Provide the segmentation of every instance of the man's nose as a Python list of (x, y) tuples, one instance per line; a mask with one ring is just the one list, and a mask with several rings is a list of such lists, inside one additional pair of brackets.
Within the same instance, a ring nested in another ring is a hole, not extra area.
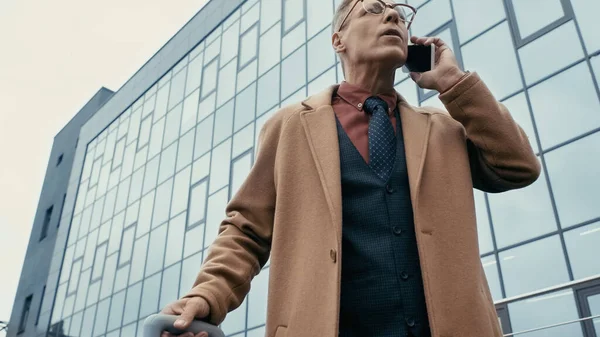
[(386, 22), (393, 22), (397, 24), (400, 22), (400, 15), (396, 9), (388, 8), (386, 8), (386, 11), (385, 16)]

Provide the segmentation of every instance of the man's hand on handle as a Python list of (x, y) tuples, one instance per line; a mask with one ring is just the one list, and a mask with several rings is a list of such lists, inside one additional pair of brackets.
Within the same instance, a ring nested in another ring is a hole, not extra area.
[[(208, 317), (210, 311), (208, 302), (200, 297), (194, 297), (190, 298), (186, 298), (180, 299), (166, 306), (160, 313), (171, 315), (177, 315), (181, 317), (174, 323), (174, 328), (181, 330), (187, 329), (195, 318), (200, 319)], [(208, 337), (208, 332), (201, 332), (195, 335), (191, 331), (178, 336), (183, 337)], [(161, 335), (161, 337), (173, 337), (173, 335), (165, 330)]]

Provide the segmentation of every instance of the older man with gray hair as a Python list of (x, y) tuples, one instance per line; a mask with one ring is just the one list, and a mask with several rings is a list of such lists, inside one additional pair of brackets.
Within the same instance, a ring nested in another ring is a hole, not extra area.
[[(343, 0), (333, 20), (332, 45), (342, 61), (345, 80), (297, 104), (281, 108), (262, 128), (256, 162), (241, 188), (227, 206), (225, 220), (192, 289), (187, 295), (165, 308), (162, 312), (181, 316), (175, 327), (186, 328), (195, 317), (220, 325), (227, 313), (240, 305), (250, 289), (250, 282), (271, 256), (266, 331), (267, 336), (284, 337), (405, 337), (485, 337), (502, 335), (479, 255), (473, 188), (495, 193), (528, 186), (540, 176), (540, 165), (523, 130), (515, 122), (506, 108), (498, 102), (477, 74), (461, 71), (451, 49), (436, 37), (411, 37), (408, 32), (417, 11), (413, 7), (376, 0)], [(413, 44), (435, 45), (435, 69), (409, 75), (420, 87), (437, 91), (446, 110), (411, 106), (393, 89), (395, 71), (406, 63), (409, 39)]]

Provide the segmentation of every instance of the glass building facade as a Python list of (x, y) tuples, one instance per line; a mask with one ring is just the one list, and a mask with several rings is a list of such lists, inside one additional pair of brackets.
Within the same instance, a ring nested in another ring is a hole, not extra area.
[[(331, 47), (331, 20), (338, 0), (246, 0), (224, 5), (211, 2), (200, 12), (217, 13), (207, 34), (196, 41), (190, 36), (183, 57), (161, 66), (134, 90), (124, 91), (118, 98), (121, 106), (107, 104), (83, 129), (79, 166), (74, 166), (61, 227), (63, 241), (57, 241), (42, 314), (53, 336), (111, 337), (140, 335), (143, 319), (190, 290), (211, 242), (215, 239), (227, 203), (247, 175), (254, 161), (257, 136), (264, 122), (281, 107), (309, 96), (343, 79), (341, 67)], [(595, 0), (409, 0), (418, 10), (411, 34), (440, 36), (450, 45), (464, 69), (478, 72), (497, 98), (507, 106), (527, 134), (544, 167), (539, 180), (529, 187), (497, 195), (475, 191), (481, 258), (504, 328), (518, 331), (585, 317), (581, 297), (573, 286), (516, 301), (510, 298), (575, 281), (595, 278), (600, 272), (600, 95), (600, 38), (599, 2)], [(264, 337), (269, 265), (253, 281), (251, 291), (239, 309), (229, 313), (222, 327), (228, 336)], [(411, 104), (443, 107), (435, 92), (419, 89), (407, 75), (398, 70), (396, 88)], [(524, 336), (592, 336), (587, 327), (577, 322)], [(600, 314), (600, 289), (585, 298), (588, 314)], [(594, 326), (600, 334), (600, 320)]]

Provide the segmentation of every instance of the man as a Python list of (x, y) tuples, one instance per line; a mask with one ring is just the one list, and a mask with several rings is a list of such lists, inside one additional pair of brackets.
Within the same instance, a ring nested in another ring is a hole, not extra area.
[(478, 75), (461, 71), (452, 52), (439, 38), (411, 38), (413, 44), (436, 45), (436, 67), (431, 71), (410, 76), (421, 87), (438, 91), (448, 112), (437, 109), (411, 107), (393, 88), (395, 70), (403, 65), (407, 56), (408, 29), (414, 15), (412, 8), (405, 5), (392, 5), (376, 0), (346, 0), (341, 3), (334, 18), (332, 44), (342, 61), (346, 80), (298, 104), (283, 108), (266, 123), (261, 132), (257, 159), (246, 181), (227, 207), (227, 216), (191, 291), (183, 298), (165, 308), (164, 313), (181, 315), (176, 327), (185, 328), (195, 316), (220, 325), (227, 313), (240, 305), (249, 290), (251, 280), (271, 256), (266, 336), (284, 337), (317, 336), (369, 337), (422, 336), (498, 337), (502, 335), (479, 255), (473, 187), (489, 192), (501, 192), (529, 185), (539, 177), (540, 165), (523, 130), (517, 125), (503, 105), (496, 101)]

